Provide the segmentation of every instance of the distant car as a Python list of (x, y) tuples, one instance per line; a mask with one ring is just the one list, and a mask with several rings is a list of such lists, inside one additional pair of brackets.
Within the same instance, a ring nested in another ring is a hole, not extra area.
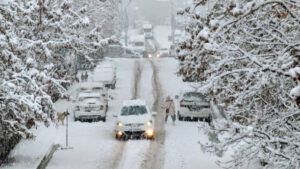
[(142, 58), (143, 57), (142, 54), (139, 53), (134, 51), (134, 50), (127, 48), (123, 48), (123, 55), (122, 56), (126, 58)]
[(115, 131), (116, 131), (116, 137), (117, 139), (140, 138), (144, 138), (153, 139), (155, 134), (153, 117), (156, 113), (152, 113), (146, 104), (145, 101), (139, 100), (127, 100), (129, 101), (124, 101), (123, 106), (120, 112), (117, 117), (117, 123)]
[(143, 35), (139, 35), (137, 36), (136, 36), (132, 38), (131, 39), (131, 49), (136, 52), (142, 54), (140, 55), (144, 55), (146, 50), (145, 45), (145, 39)]
[(210, 104), (205, 95), (201, 93), (197, 92), (188, 92), (184, 93), (180, 101), (178, 111), (178, 119), (181, 120), (195, 120), (193, 119), (200, 120), (204, 120), (207, 122), (211, 122), (212, 119), (211, 112)]
[(153, 39), (153, 26), (152, 25), (148, 23), (149, 24), (144, 24), (143, 27), (144, 35), (145, 39)]
[(101, 120), (105, 122), (106, 121), (106, 117), (107, 109), (106, 104), (103, 98), (100, 93), (94, 93), (90, 92), (92, 93), (79, 93), (78, 97), (76, 101), (76, 105), (74, 109), (74, 120), (76, 121), (80, 120), (81, 121), (97, 121)]
[(104, 84), (107, 88), (115, 89), (116, 81), (116, 68), (113, 63), (107, 62), (106, 62), (97, 66), (94, 71), (93, 76), (93, 81), (96, 82), (100, 82)]
[(167, 48), (161, 48), (158, 52), (156, 56), (159, 58), (162, 57), (169, 57), (169, 52)]

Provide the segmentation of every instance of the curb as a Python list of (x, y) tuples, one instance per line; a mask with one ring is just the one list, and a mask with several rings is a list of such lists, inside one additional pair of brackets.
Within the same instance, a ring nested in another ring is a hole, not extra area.
[(48, 152), (45, 154), (43, 158), (39, 164), (36, 169), (46, 169), (47, 166), (51, 159), (52, 159), (53, 155), (55, 152), (60, 146), (59, 144), (55, 144), (53, 145), (52, 145)]

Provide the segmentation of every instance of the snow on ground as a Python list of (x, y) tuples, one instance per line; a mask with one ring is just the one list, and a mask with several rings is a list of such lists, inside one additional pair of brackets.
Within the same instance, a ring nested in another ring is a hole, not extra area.
[(150, 143), (148, 140), (129, 140), (126, 144), (122, 158), (119, 164), (118, 169), (139, 169), (143, 160), (145, 156)]
[[(133, 76), (134, 60), (126, 59), (116, 59), (117, 75), (117, 80), (116, 89), (110, 92), (111, 94), (115, 96), (115, 99), (109, 102), (109, 110), (107, 114), (107, 123), (100, 122), (86, 123), (79, 122), (75, 122), (72, 120), (70, 124), (69, 145), (75, 148), (70, 150), (60, 150), (55, 153), (47, 169), (72, 169), (76, 168), (95, 169), (93, 168), (102, 169), (111, 168), (113, 161), (112, 161), (118, 152), (118, 148), (122, 143), (114, 139), (114, 129), (116, 122), (113, 116), (116, 112), (120, 111), (123, 101), (131, 98), (133, 82)], [(64, 138), (59, 143), (64, 146)]]
[[(110, 101), (107, 117), (107, 122), (98, 122), (90, 123), (74, 122), (72, 111), (73, 103), (62, 100), (58, 101), (55, 105), (57, 111), (65, 111), (67, 108), (71, 114), (69, 118), (69, 145), (74, 149), (64, 150), (58, 150), (54, 155), (47, 169), (72, 169), (76, 168), (93, 169), (105, 169), (109, 168), (128, 169), (139, 169), (146, 158), (146, 154), (151, 142), (150, 140), (130, 140), (126, 142), (115, 140), (114, 135), (114, 128), (116, 124), (116, 119), (112, 116), (120, 111), (123, 101), (132, 98), (132, 91), (134, 84), (134, 72), (136, 60), (126, 59), (115, 59), (117, 70), (117, 82), (115, 90), (110, 90), (110, 94), (116, 99)], [(165, 125), (166, 135), (164, 144), (165, 158), (164, 169), (178, 169), (176, 168), (193, 169), (199, 168), (220, 169), (215, 163), (216, 157), (202, 151), (198, 142), (207, 140), (207, 136), (200, 130), (198, 129), (199, 123), (193, 122), (181, 122), (177, 121), (174, 127), (170, 121)], [(35, 140), (22, 140), (12, 152), (10, 156), (15, 158), (15, 162), (8, 166), (1, 167), (7, 169), (28, 169), (35, 168), (40, 161), (42, 157), (48, 150), (53, 143), (58, 143), (64, 147), (65, 145), (65, 126), (57, 127), (53, 126), (48, 128), (42, 127), (35, 131), (37, 136)], [(153, 59), (159, 70), (159, 77), (165, 99), (168, 94), (173, 98), (183, 90), (192, 90), (188, 83), (184, 83), (176, 74), (178, 64), (176, 60), (172, 58), (164, 58), (160, 59)], [(142, 68), (138, 91), (138, 98), (145, 100), (150, 108), (154, 102), (152, 81), (153, 71), (150, 62), (146, 59), (137, 60)], [(76, 83), (68, 92), (74, 97), (76, 93)], [(175, 100), (176, 103), (180, 101)]]
[[(120, 163), (118, 169), (139, 169), (141, 165), (143, 160), (145, 159), (145, 155), (150, 144), (150, 140), (130, 140), (126, 143), (123, 155)], [(152, 80), (153, 73), (152, 68), (149, 61), (147, 59), (143, 59), (139, 61), (139, 62), (141, 69), (141, 78), (139, 84), (137, 99), (145, 100), (150, 109), (151, 109), (152, 106), (154, 101), (153, 93)]]
[(7, 165), (3, 166), (0, 167), (2, 169), (31, 169), (36, 168), (44, 155), (49, 149), (54, 142), (55, 138), (55, 134), (57, 133), (57, 130), (54, 125), (47, 128), (41, 124), (36, 131), (35, 129), (31, 130), (37, 137), (35, 139), (31, 140), (23, 140), (18, 144), (16, 146), (10, 153), (9, 158), (13, 161)]
[[(164, 169), (179, 169), (183, 168), (194, 169), (200, 168), (219, 169), (220, 167), (216, 165), (215, 160), (216, 162), (217, 158), (208, 153), (202, 152), (202, 151), (198, 142), (201, 141), (207, 141), (207, 137), (202, 131), (198, 129), (199, 123), (195, 122), (186, 122), (176, 121), (176, 125), (172, 125), (170, 117), (166, 125), (165, 152), (166, 152)], [(159, 71), (159, 76), (160, 80), (164, 93), (165, 98), (168, 95), (172, 97), (176, 103), (174, 104), (178, 105), (179, 100), (174, 99), (175, 95), (177, 95), (182, 91), (188, 90), (192, 90), (189, 83), (183, 82), (180, 77), (177, 77), (176, 72), (178, 64), (176, 60), (172, 58), (163, 58), (161, 59), (156, 59), (155, 62), (157, 64)]]
[[(9, 158), (12, 159), (12, 162), (5, 166), (1, 166), (1, 168), (6, 169), (29, 169), (36, 168), (44, 156), (49, 150), (52, 145), (63, 141), (65, 137), (64, 134), (66, 128), (52, 124), (48, 127), (46, 127), (42, 124), (38, 124), (36, 129), (30, 129), (36, 137), (31, 140), (21, 140), (19, 144), (17, 144), (15, 148), (10, 152)], [(55, 110), (58, 112), (62, 112), (67, 110), (71, 111), (72, 103), (65, 100), (60, 100), (55, 103)], [(67, 93), (74, 97), (77, 88), (79, 84), (77, 83), (70, 87)]]
[(160, 44), (160, 48), (165, 48), (169, 49), (169, 48), (171, 44), (172, 43), (168, 41), (168, 36), (172, 35), (171, 34), (171, 27), (166, 25), (158, 25), (160, 26), (155, 26), (154, 29), (154, 36), (157, 42)]
[[(112, 168), (111, 166), (113, 162), (112, 160), (119, 150), (118, 149), (122, 143), (114, 139), (114, 128), (116, 123), (113, 114), (121, 109), (123, 100), (130, 99), (132, 94), (134, 64), (135, 60), (125, 59), (116, 59), (117, 73), (117, 80), (116, 89), (109, 93), (116, 98), (109, 103), (109, 110), (107, 114), (107, 123), (100, 122), (88, 123), (74, 122), (72, 110), (73, 108), (73, 103), (65, 100), (60, 100), (55, 103), (55, 108), (59, 113), (68, 109), (71, 114), (69, 117), (69, 145), (75, 149), (65, 150), (58, 150), (54, 155), (47, 169), (72, 169), (76, 168), (95, 169), (93, 168), (101, 169)], [(33, 140), (22, 140), (10, 154), (10, 158), (14, 159), (14, 161), (8, 165), (0, 167), (4, 169), (29, 169), (36, 168), (42, 158), (48, 151), (52, 144), (58, 143), (64, 147), (65, 147), (65, 127), (60, 125), (57, 127), (53, 125), (47, 128), (41, 125), (37, 130), (31, 130), (38, 136)], [(74, 98), (76, 94), (76, 89), (80, 84), (75, 84), (67, 91)]]
[(140, 84), (139, 87), (139, 91), (138, 98), (139, 98), (146, 101), (146, 102), (150, 109), (152, 107), (154, 100), (153, 92), (152, 81), (153, 72), (152, 69), (150, 62), (149, 63), (148, 59), (144, 59), (140, 61), (142, 71)]

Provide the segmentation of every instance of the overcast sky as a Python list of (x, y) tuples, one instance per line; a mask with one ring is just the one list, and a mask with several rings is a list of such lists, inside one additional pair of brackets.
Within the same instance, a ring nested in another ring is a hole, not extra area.
[[(142, 19), (146, 20), (153, 24), (162, 24), (166, 23), (170, 20), (171, 12), (171, 4), (169, 0), (131, 0), (131, 2), (128, 7), (129, 19), (132, 23), (133, 20)], [(183, 6), (186, 1), (184, 0), (173, 0), (174, 6), (174, 12), (176, 12), (176, 9)], [(129, 1), (128, 0), (124, 0), (124, 1), (126, 5)]]

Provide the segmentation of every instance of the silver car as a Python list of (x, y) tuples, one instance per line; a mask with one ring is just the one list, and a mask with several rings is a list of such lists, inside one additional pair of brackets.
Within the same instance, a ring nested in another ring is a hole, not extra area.
[(204, 94), (197, 92), (188, 92), (184, 93), (181, 100), (180, 100), (178, 112), (178, 119), (181, 120), (204, 120), (207, 122), (211, 122), (212, 118), (211, 113), (211, 107), (209, 102)]

